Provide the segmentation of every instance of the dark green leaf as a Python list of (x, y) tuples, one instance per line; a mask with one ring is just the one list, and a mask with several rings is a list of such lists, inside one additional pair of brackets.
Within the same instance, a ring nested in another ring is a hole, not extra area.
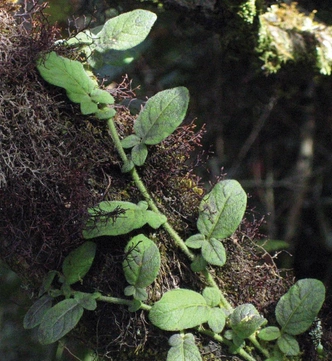
[(59, 275), (59, 272), (57, 271), (52, 270), (47, 273), (43, 280), (43, 282), (38, 295), (39, 297), (43, 295), (45, 293), (49, 291), (56, 275)]
[(139, 9), (122, 14), (107, 21), (100, 32), (95, 36), (97, 47), (97, 51), (104, 52), (110, 49), (119, 50), (125, 50), (134, 47), (144, 41), (153, 25), (157, 17), (155, 14), (149, 11)]
[(38, 325), (39, 325), (43, 317), (47, 310), (48, 310), (52, 307), (53, 297), (52, 297), (48, 295), (44, 295), (33, 304), (25, 315), (23, 322), (23, 324), (24, 328), (29, 329), (33, 328)]
[(87, 241), (80, 246), (69, 254), (65, 259), (63, 263), (62, 268), (66, 283), (70, 285), (79, 281), (81, 281), (86, 274), (89, 270), (93, 262), (95, 256), (96, 248), (96, 243)]
[(200, 232), (208, 238), (222, 239), (228, 237), (233, 234), (241, 222), (246, 208), (247, 196), (240, 184), (234, 180), (224, 180), (216, 184), (211, 191), (211, 192), (204, 196), (199, 207), (199, 217), (197, 223), (197, 227)]
[(238, 336), (243, 339), (247, 338), (260, 328), (264, 324), (266, 323), (266, 319), (259, 314), (255, 307), (251, 304), (243, 304), (237, 307), (236, 307), (230, 317), (230, 325), (233, 330), (236, 334)]
[(259, 338), (265, 341), (270, 341), (275, 340), (280, 337), (281, 334), (279, 328), (274, 326), (271, 326), (261, 329), (258, 335)]
[(184, 335), (173, 335), (169, 340), (169, 344), (172, 346), (168, 352), (167, 357), (167, 361), (201, 361), (202, 359), (198, 347), (196, 346), (194, 336), (189, 333)]
[(183, 289), (175, 289), (165, 293), (161, 299), (153, 305), (149, 313), (149, 319), (154, 325), (163, 330), (174, 331), (182, 330), (194, 327), (206, 322), (209, 318), (210, 313), (210, 309), (203, 296), (198, 293), (191, 290)]
[(133, 296), (134, 299), (138, 301), (143, 301), (147, 300), (148, 296), (148, 295), (145, 288), (143, 288), (132, 286), (127, 286), (124, 290), (124, 294), (127, 296)]
[(121, 201), (103, 201), (96, 207), (88, 209), (91, 216), (86, 225), (86, 228), (83, 232), (83, 238), (88, 239), (103, 236), (112, 236), (126, 234), (135, 229), (141, 228), (147, 223), (153, 228), (158, 228), (167, 220), (165, 216), (161, 214), (147, 209), (148, 207), (146, 202), (142, 201), (137, 204)]
[(173, 133), (176, 128), (180, 125), (184, 118), (186, 113), (189, 101), (189, 93), (187, 89), (183, 87), (174, 88), (162, 91), (150, 98), (136, 120), (134, 127), (136, 135), (140, 138), (142, 143), (149, 145), (157, 144)]
[(88, 293), (79, 292), (75, 292), (74, 297), (75, 301), (76, 299), (80, 305), (85, 309), (93, 311), (94, 310), (97, 308), (96, 296), (94, 294)]
[(154, 281), (158, 274), (160, 266), (160, 256), (158, 248), (153, 241), (152, 241), (141, 233), (130, 240), (125, 248), (126, 257), (123, 263), (123, 268), (126, 279), (128, 283), (136, 288), (144, 288), (150, 285)]
[(79, 304), (77, 300), (73, 299), (67, 299), (60, 302), (54, 306), (45, 313), (38, 330), (38, 338), (41, 344), (50, 344), (57, 341), (69, 332), (76, 326), (83, 314), (83, 307)]
[(136, 166), (142, 166), (147, 158), (148, 152), (147, 146), (144, 144), (138, 144), (133, 147), (131, 154), (131, 158), (133, 162)]
[(297, 356), (300, 352), (299, 344), (298, 343), (294, 336), (285, 333), (277, 340), (277, 344), (279, 348), (285, 355), (290, 356)]
[(203, 244), (206, 240), (204, 235), (200, 234), (196, 234), (188, 238), (185, 242), (185, 243), (188, 247), (193, 249), (197, 249), (201, 248)]
[(302, 279), (295, 283), (284, 296), (281, 297), (276, 307), (276, 316), (278, 323), (282, 326), (282, 331), (292, 335), (297, 335), (306, 331), (311, 325), (320, 310), (325, 298), (325, 287), (321, 281), (314, 279)]
[(213, 239), (209, 239), (203, 243), (201, 252), (204, 259), (209, 263), (216, 266), (222, 266), (225, 264), (226, 260), (226, 252), (224, 247), (222, 243), (216, 239), (212, 238)]

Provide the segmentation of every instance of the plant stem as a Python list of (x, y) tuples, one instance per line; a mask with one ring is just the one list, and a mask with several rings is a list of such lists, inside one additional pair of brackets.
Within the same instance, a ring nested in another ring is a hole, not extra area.
[[(158, 208), (142, 180), (135, 167), (130, 171), (133, 180), (136, 186), (141, 193), (144, 198), (147, 202), (151, 210), (159, 214), (161, 213)], [(195, 256), (186, 245), (183, 240), (170, 224), (169, 222), (165, 222), (162, 226), (168, 233), (173, 239), (175, 243), (183, 252), (187, 256), (190, 261), (193, 261)], [(109, 118), (107, 122), (110, 134), (123, 163), (128, 163), (129, 160), (122, 146), (113, 118)], [(207, 269), (201, 271), (205, 277), (207, 282), (209, 286), (219, 289), (219, 288), (212, 276)], [(221, 299), (221, 304), (229, 311), (233, 311), (232, 307), (223, 295)]]
[[(215, 333), (212, 331), (204, 329), (202, 326), (200, 326), (196, 328), (198, 332), (206, 335), (220, 343), (222, 343), (230, 347), (235, 345), (230, 341), (226, 339), (220, 335)], [(244, 359), (248, 361), (255, 361), (257, 360), (250, 355), (242, 348), (240, 348), (237, 353), (237, 355), (239, 355)]]
[(264, 349), (259, 343), (258, 340), (257, 340), (255, 335), (253, 335), (249, 337), (249, 339), (254, 346), (266, 357), (269, 358), (270, 356), (268, 350)]
[[(151, 210), (159, 214), (160, 212), (149, 192), (146, 188), (137, 171), (135, 167), (130, 171), (133, 180), (136, 186), (141, 193), (144, 198), (147, 202)], [(191, 261), (194, 259), (195, 255), (191, 252), (182, 239), (170, 224), (167, 222), (163, 224), (163, 227), (169, 234), (173, 239), (175, 243), (186, 255)], [(116, 148), (123, 162), (126, 163), (129, 161), (127, 156), (121, 144), (121, 141), (118, 135), (113, 118), (109, 118), (107, 122), (110, 133)]]
[[(101, 301), (110, 303), (115, 304), (131, 306), (133, 302), (132, 300), (123, 299), (109, 296), (105, 296), (101, 295), (96, 298), (97, 301)], [(152, 307), (143, 303), (141, 303), (140, 309), (147, 311), (150, 311)]]

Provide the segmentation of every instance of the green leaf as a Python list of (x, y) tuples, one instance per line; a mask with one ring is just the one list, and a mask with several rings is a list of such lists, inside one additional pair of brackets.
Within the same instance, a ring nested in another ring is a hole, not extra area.
[(58, 303), (50, 309), (45, 313), (38, 330), (38, 339), (41, 344), (50, 344), (57, 341), (69, 332), (76, 326), (83, 314), (83, 307), (79, 304), (77, 300), (73, 299), (67, 299)]
[(200, 234), (196, 234), (188, 238), (185, 242), (186, 246), (193, 249), (197, 249), (201, 248), (204, 242), (206, 241), (205, 236), (199, 233)]
[(146, 145), (141, 143), (142, 144), (135, 145), (132, 150), (131, 154), (131, 158), (135, 165), (138, 166), (142, 166), (144, 163), (146, 159), (148, 154), (148, 150)]
[(147, 203), (143, 201), (136, 204), (130, 202), (118, 201), (102, 201), (97, 207), (91, 208), (88, 211), (91, 217), (87, 222), (86, 228), (83, 232), (83, 236), (85, 239), (89, 239), (102, 236), (112, 236), (126, 234), (135, 229), (142, 228), (147, 222), (152, 228), (157, 229), (167, 220), (165, 216), (161, 214), (147, 209)]
[(216, 266), (222, 266), (225, 264), (226, 260), (226, 252), (224, 247), (222, 243), (216, 239), (212, 238), (203, 243), (201, 252), (204, 259), (209, 263)]
[(90, 95), (92, 100), (96, 103), (109, 104), (109, 105), (114, 104), (114, 99), (112, 95), (105, 90), (97, 88), (92, 90)]
[(80, 110), (83, 115), (92, 114), (98, 112), (98, 105), (94, 102), (92, 100), (89, 96), (82, 96), (82, 98), (80, 98)]
[(203, 296), (198, 293), (191, 290), (183, 289), (175, 289), (165, 293), (160, 300), (153, 305), (149, 313), (149, 319), (155, 326), (163, 330), (174, 331), (182, 330), (194, 327), (206, 322), (209, 318), (210, 314), (210, 309)]
[(137, 287), (130, 285), (132, 286), (127, 286), (124, 290), (124, 294), (127, 296), (134, 296), (132, 297), (136, 300), (143, 301), (147, 300), (148, 296), (147, 292), (145, 288), (141, 288)]
[(128, 308), (129, 311), (131, 312), (135, 312), (139, 310), (142, 304), (142, 302), (140, 300), (134, 299), (131, 304)]
[(150, 98), (136, 120), (134, 126), (135, 133), (140, 138), (142, 143), (149, 145), (157, 144), (173, 133), (175, 129), (179, 126), (185, 117), (189, 101), (189, 91), (184, 87), (179, 87), (162, 91)]
[(135, 146), (136, 145), (140, 144), (141, 140), (137, 135), (133, 134), (125, 138), (121, 141), (121, 144), (123, 148), (130, 148)]
[(44, 295), (36, 301), (33, 304), (25, 315), (23, 322), (23, 325), (25, 329), (29, 329), (34, 328), (34, 327), (39, 325), (43, 317), (47, 310), (48, 310), (52, 307), (53, 297), (52, 297), (48, 295)]
[(124, 162), (123, 166), (121, 168), (121, 172), (123, 173), (127, 173), (131, 171), (134, 167), (135, 166), (132, 160), (127, 160), (129, 161)]
[(199, 217), (197, 223), (197, 227), (200, 232), (208, 238), (222, 239), (228, 237), (233, 234), (241, 222), (246, 208), (247, 197), (245, 192), (239, 183), (234, 180), (224, 180), (217, 183), (209, 193), (203, 197), (199, 207)]
[(214, 307), (218, 305), (219, 305), (221, 298), (221, 291), (218, 289), (214, 287), (207, 287), (203, 290), (202, 294), (206, 301), (209, 306)]
[[(63, 88), (66, 90), (68, 98), (75, 103), (84, 103), (90, 100), (90, 94), (98, 87), (98, 83), (90, 77), (87, 74), (81, 62), (68, 59), (58, 55), (54, 52), (47, 54), (45, 58), (40, 59), (37, 64), (37, 67), (42, 77), (49, 83)], [(90, 114), (96, 111), (95, 110), (90, 112), (85, 112), (82, 114)], [(88, 111), (90, 107), (84, 105)]]
[(306, 331), (311, 325), (320, 310), (325, 299), (325, 287), (321, 281), (314, 279), (302, 279), (295, 283), (286, 294), (281, 297), (276, 307), (276, 319), (283, 329), (280, 331), (293, 335), (297, 335)]
[(192, 271), (196, 272), (200, 272), (204, 270), (207, 266), (208, 263), (206, 261), (202, 256), (203, 255), (196, 255), (193, 261), (190, 266), (192, 270)]
[(102, 52), (112, 49), (117, 50), (125, 50), (136, 46), (145, 40), (157, 18), (155, 14), (149, 11), (139, 9), (122, 14), (107, 21), (100, 32), (96, 36), (97, 51)]
[(96, 248), (96, 244), (93, 242), (87, 241), (77, 248), (68, 254), (63, 263), (62, 268), (66, 284), (70, 285), (82, 280), (83, 278), (89, 270), (93, 262), (95, 256)]
[(255, 307), (251, 304), (243, 304), (235, 308), (235, 309), (230, 316), (230, 325), (233, 330), (236, 334), (236, 335), (242, 339), (247, 338), (260, 328), (265, 322), (266, 324), (266, 319), (259, 314)]
[(93, 311), (94, 310), (97, 308), (96, 296), (94, 294), (81, 292), (75, 292), (74, 297), (75, 301), (76, 299), (80, 305), (85, 309)]
[(154, 281), (158, 274), (160, 267), (160, 256), (158, 248), (153, 241), (152, 241), (141, 233), (130, 240), (125, 248), (126, 257), (123, 263), (123, 268), (126, 279), (128, 283), (136, 288), (144, 288), (150, 285)]
[(56, 275), (59, 275), (59, 272), (54, 270), (50, 271), (49, 271), (44, 278), (43, 281), (41, 288), (40, 288), (38, 296), (40, 297), (45, 293), (49, 291), (51, 287), (53, 282)]
[(290, 356), (295, 356), (299, 354), (300, 352), (299, 344), (298, 343), (294, 336), (285, 333), (277, 340), (277, 344), (279, 348), (285, 355)]
[(259, 332), (258, 337), (262, 340), (266, 341), (270, 341), (275, 340), (280, 337), (281, 333), (279, 328), (274, 326), (271, 326), (264, 328)]
[(190, 333), (183, 335), (174, 335), (169, 339), (169, 343), (171, 347), (167, 355), (167, 361), (202, 361), (202, 359), (198, 347), (196, 346), (194, 336)]
[(218, 307), (210, 309), (210, 316), (208, 320), (208, 324), (212, 331), (216, 333), (220, 333), (224, 329), (226, 321), (226, 317), (224, 311), (220, 308), (216, 308)]
[(115, 116), (116, 112), (114, 108), (111, 108), (107, 106), (105, 106), (101, 108), (98, 108), (97, 113), (96, 111), (95, 115), (98, 119), (103, 120), (111, 118)]

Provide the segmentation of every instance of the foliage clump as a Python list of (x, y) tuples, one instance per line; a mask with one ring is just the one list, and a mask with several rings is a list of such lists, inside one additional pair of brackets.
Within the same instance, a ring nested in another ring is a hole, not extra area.
[[(307, 330), (321, 307), (325, 294), (325, 287), (318, 280), (304, 280), (294, 285), (278, 302), (275, 316), (281, 328), (275, 327), (262, 328), (268, 322), (261, 314), (285, 292), (292, 281), (281, 278), (272, 260), (268, 266), (251, 243), (257, 232), (256, 225), (242, 219), (246, 209), (247, 196), (238, 182), (231, 180), (218, 181), (209, 193), (204, 193), (188, 162), (192, 150), (200, 144), (201, 132), (195, 133), (193, 123), (176, 129), (185, 117), (189, 99), (188, 91), (182, 87), (160, 93), (149, 99), (137, 117), (119, 102), (135, 95), (126, 80), (119, 86), (106, 90), (90, 72), (95, 54), (116, 50), (123, 51), (140, 43), (156, 18), (154, 14), (142, 11), (128, 13), (109, 22), (101, 29), (83, 32), (63, 46), (61, 42), (55, 42), (56, 34), (38, 8), (18, 21), (19, 33), (14, 37), (7, 33), (17, 22), (11, 17), (12, 26), (2, 32), (3, 38), (9, 37), (8, 50), (11, 56), (3, 73), (5, 80), (0, 90), (5, 111), (1, 115), (1, 135), (5, 141), (1, 144), (0, 155), (3, 162), (1, 192), (4, 201), (1, 207), (1, 256), (29, 285), (32, 291), (39, 291), (37, 300), (27, 313), (24, 322), (26, 328), (38, 327), (39, 340), (45, 344), (54, 343), (73, 329), (72, 333), (98, 352), (120, 360), (124, 358), (139, 359), (161, 356), (166, 347), (162, 331), (181, 331), (169, 338), (168, 360), (177, 360), (176, 355), (183, 352), (202, 359), (193, 335), (183, 331), (193, 329), (226, 345), (230, 354), (238, 354), (246, 360), (254, 360), (245, 348), (247, 338), (264, 355), (298, 355), (300, 351), (295, 336)], [(139, 37), (132, 43), (131, 33), (117, 31), (117, 27), (144, 27), (144, 36), (134, 32)], [(21, 81), (11, 81), (10, 77), (18, 65), (24, 68)], [(67, 95), (76, 105), (69, 103), (63, 91), (52, 87), (38, 77), (35, 62), (41, 76), (51, 84), (64, 88)], [(75, 60), (84, 48), (90, 56), (85, 65)], [(20, 58), (15, 52), (25, 46), (28, 53), (19, 65), (15, 60)], [(314, 306), (309, 315), (304, 315), (300, 306), (311, 301)], [(277, 341), (272, 347), (259, 345), (256, 335), (263, 341)], [(224, 266), (226, 262), (226, 248), (230, 256), (226, 268), (210, 270), (210, 266)], [(308, 299), (308, 288), (318, 290), (318, 295)], [(301, 327), (291, 324), (298, 318), (302, 323)], [(108, 303), (97, 309), (97, 301)], [(292, 297), (296, 297), (296, 310), (293, 309)], [(130, 157), (123, 148), (132, 148)], [(149, 324), (143, 310), (149, 312)], [(36, 35), (32, 25), (41, 30)], [(226, 322), (229, 329), (223, 333)], [(15, 43), (17, 37), (22, 43)]]

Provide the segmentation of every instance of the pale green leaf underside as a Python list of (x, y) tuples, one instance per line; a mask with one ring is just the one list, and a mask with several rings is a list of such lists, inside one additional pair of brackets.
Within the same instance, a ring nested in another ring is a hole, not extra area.
[(163, 330), (173, 331), (177, 331), (194, 327), (206, 322), (209, 318), (210, 312), (209, 314), (210, 309), (203, 296), (196, 292), (185, 289), (176, 289), (166, 292), (163, 296), (160, 301), (156, 302), (149, 313), (150, 320), (154, 325)]
[(57, 341), (60, 339), (75, 327), (80, 319), (83, 313), (83, 307), (74, 299), (67, 299), (58, 303), (53, 307), (46, 312), (42, 320), (38, 330), (38, 338), (41, 344), (49, 344)]
[(224, 180), (216, 184), (213, 188), (202, 200), (199, 207), (199, 217), (197, 223), (197, 227), (200, 232), (208, 238), (222, 239), (231, 236), (239, 225), (243, 217), (246, 207), (247, 197), (245, 192), (239, 183), (234, 180)]
[(176, 128), (180, 125), (184, 118), (189, 104), (189, 91), (184, 87), (176, 87), (178, 88), (169, 89), (162, 91), (150, 98), (143, 109), (140, 113), (134, 125), (134, 129), (136, 134), (141, 140), (142, 143), (149, 145), (157, 144), (173, 133)]
[(95, 37), (96, 39), (97, 51), (101, 52), (106, 51), (111, 49), (116, 50), (125, 50), (136, 46), (145, 40), (157, 18), (155, 14), (149, 11), (138, 9), (120, 15), (109, 20), (105, 23), (102, 29)]
[(81, 111), (84, 114), (92, 114), (98, 111), (98, 103), (113, 104), (114, 100), (112, 96), (106, 91), (99, 88), (97, 81), (88, 75), (84, 68), (82, 63), (78, 61), (68, 59), (58, 55), (54, 52), (51, 52), (44, 57), (40, 59), (37, 64), (37, 67), (42, 77), (51, 84), (65, 89), (69, 99), (75, 103), (80, 103)]
[(278, 322), (282, 327), (282, 331), (292, 335), (297, 335), (306, 331), (311, 325), (318, 313), (325, 299), (325, 287), (321, 281), (314, 279), (302, 279), (295, 283), (284, 296), (281, 297), (276, 307), (276, 317)]

